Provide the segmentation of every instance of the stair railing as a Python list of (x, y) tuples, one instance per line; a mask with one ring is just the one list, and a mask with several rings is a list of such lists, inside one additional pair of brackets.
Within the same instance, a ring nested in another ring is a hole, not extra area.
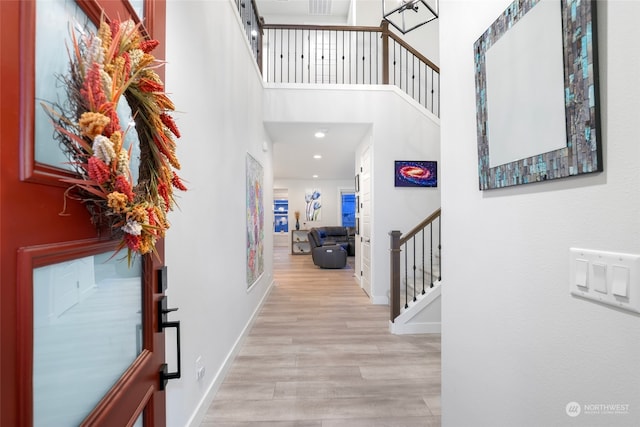
[(235, 0), (236, 7), (237, 9), (253, 55), (260, 70), (262, 69), (262, 56), (263, 34), (262, 25), (263, 27), (263, 19), (260, 17), (255, 0)]
[(391, 84), (398, 87), (435, 115), (439, 116), (439, 99), (440, 89), (439, 68), (423, 55), (389, 30), (388, 21), (383, 21), (379, 27), (349, 26), (283, 25), (262, 24), (261, 28), (264, 33), (262, 37), (263, 42), (261, 68), (264, 81), (270, 83), (343, 84), (366, 84), (370, 85)]
[(439, 117), (440, 105), (440, 72), (436, 65), (390, 30), (388, 21), (383, 20), (379, 27), (349, 26), (283, 25), (265, 24), (259, 13), (255, 0), (234, 0), (253, 55), (265, 81), (269, 83), (359, 84), (391, 84), (397, 86), (433, 114)]
[(441, 280), (441, 209), (438, 209), (410, 231), (404, 235), (399, 231), (390, 231), (390, 318), (392, 322), (401, 314), (402, 308), (408, 308), (410, 301), (416, 302), (419, 294), (426, 294), (429, 288), (432, 288), (437, 281)]

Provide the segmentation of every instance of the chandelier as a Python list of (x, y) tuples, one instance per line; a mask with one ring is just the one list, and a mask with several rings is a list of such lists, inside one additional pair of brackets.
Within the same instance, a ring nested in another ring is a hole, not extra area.
[(387, 21), (403, 34), (413, 30), (425, 24), (438, 18), (438, 0), (432, 0), (428, 2), (427, 0), (382, 0), (383, 10), (383, 18)]

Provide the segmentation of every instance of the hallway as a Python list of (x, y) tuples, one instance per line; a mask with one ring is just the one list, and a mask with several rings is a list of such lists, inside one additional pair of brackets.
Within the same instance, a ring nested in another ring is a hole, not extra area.
[(388, 331), (388, 307), (372, 305), (353, 277), (354, 269), (322, 270), (314, 266), (310, 256), (290, 255), (287, 248), (275, 247), (274, 252), (274, 272), (275, 284), (264, 306), (207, 413), (201, 427), (274, 426), (358, 427), (385, 426), (411, 427), (440, 425), (440, 335), (393, 336)]

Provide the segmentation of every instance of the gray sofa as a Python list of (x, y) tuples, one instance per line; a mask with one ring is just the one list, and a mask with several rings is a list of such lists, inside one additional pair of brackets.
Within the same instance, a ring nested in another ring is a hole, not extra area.
[(334, 227), (319, 227), (310, 229), (308, 236), (312, 257), (314, 264), (322, 268), (343, 268), (346, 266), (347, 256), (355, 254), (355, 237), (347, 227), (332, 226)]

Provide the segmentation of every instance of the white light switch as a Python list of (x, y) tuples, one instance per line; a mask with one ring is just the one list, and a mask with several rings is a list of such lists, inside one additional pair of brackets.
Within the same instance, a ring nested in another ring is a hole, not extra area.
[(592, 279), (593, 289), (598, 292), (605, 294), (607, 294), (607, 268), (606, 264), (598, 263), (592, 263)]
[(596, 301), (601, 304), (611, 305), (617, 308), (640, 313), (640, 254), (617, 253), (587, 249), (570, 248), (570, 266), (569, 270), (570, 290), (571, 294), (579, 297)]
[(614, 265), (612, 273), (612, 293), (617, 296), (625, 298), (629, 297), (628, 296), (629, 280), (629, 269), (624, 266)]
[(589, 263), (587, 260), (580, 259), (576, 260), (575, 269), (576, 269), (575, 274), (575, 284), (580, 287), (588, 288), (588, 271)]

